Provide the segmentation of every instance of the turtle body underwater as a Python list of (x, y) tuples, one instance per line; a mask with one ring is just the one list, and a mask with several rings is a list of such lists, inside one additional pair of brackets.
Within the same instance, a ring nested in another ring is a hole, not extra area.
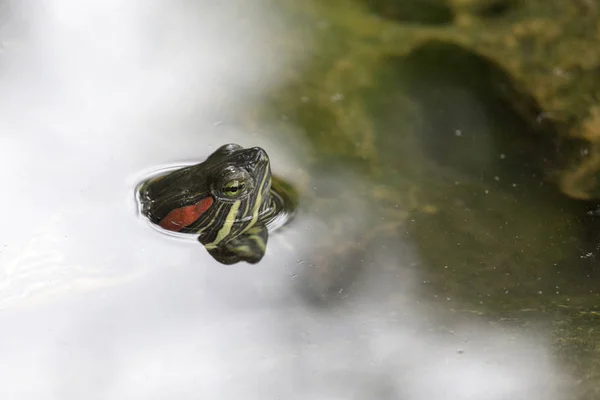
[(293, 190), (271, 174), (270, 163), (267, 153), (260, 147), (245, 148), (236, 144), (226, 144), (217, 149), (203, 162), (147, 179), (138, 186), (137, 194), (141, 213), (154, 224), (168, 231), (196, 235), (212, 257), (220, 263), (228, 265), (243, 261), (253, 264), (258, 263), (265, 254), (270, 228), (274, 229), (282, 225), (282, 214), (286, 222), (291, 219), (295, 205)]

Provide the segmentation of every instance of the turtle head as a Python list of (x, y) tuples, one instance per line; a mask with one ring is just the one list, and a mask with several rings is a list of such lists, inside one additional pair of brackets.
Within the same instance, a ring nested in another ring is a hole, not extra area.
[(148, 180), (141, 185), (139, 192), (142, 213), (154, 223), (170, 231), (199, 234), (199, 239), (209, 250), (226, 243), (253, 227), (270, 204), (271, 175), (269, 158), (261, 147), (244, 148), (236, 144), (226, 144), (219, 148), (202, 163), (177, 170)]

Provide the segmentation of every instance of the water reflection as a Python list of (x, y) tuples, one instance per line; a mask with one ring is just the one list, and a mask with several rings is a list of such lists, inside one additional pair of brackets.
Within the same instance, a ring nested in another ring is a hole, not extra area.
[[(430, 293), (421, 288), (423, 261), (407, 236), (364, 243), (375, 220), (392, 218), (371, 205), (373, 182), (341, 163), (330, 169), (309, 163), (313, 149), (305, 143), (239, 131), (227, 121), (266, 84), (276, 84), (275, 66), (283, 54), (269, 51), (268, 40), (256, 36), (262, 21), (252, 17), (267, 11), (256, 4), (248, 10), (237, 3), (198, 2), (202, 13), (185, 2), (90, 1), (83, 8), (78, 1), (49, 1), (45, 9), (24, 8), (31, 17), (30, 36), (24, 38), (17, 51), (2, 54), (8, 68), (0, 78), (0, 149), (0, 174), (5, 186), (0, 204), (5, 213), (0, 234), (0, 332), (0, 397), (10, 399), (82, 399), (93, 394), (100, 399), (210, 398), (229, 399), (309, 398), (498, 399), (503, 398), (558, 399), (571, 378), (553, 361), (544, 331), (492, 327), (484, 321), (455, 316), (424, 301)], [(265, 147), (272, 158), (273, 170), (303, 189), (304, 198), (296, 220), (271, 240), (265, 259), (255, 266), (239, 265), (224, 269), (199, 246), (153, 234), (136, 215), (131, 191), (151, 166), (184, 158), (199, 159), (226, 142)], [(378, 192), (383, 201), (396, 201), (386, 196), (384, 184)], [(395, 222), (386, 227), (396, 231), (407, 227)], [(241, 9), (246, 24), (238, 23)]]

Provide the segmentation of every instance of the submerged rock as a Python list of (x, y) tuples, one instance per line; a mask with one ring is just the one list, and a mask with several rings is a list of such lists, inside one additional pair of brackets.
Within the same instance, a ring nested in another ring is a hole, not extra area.
[[(600, 172), (600, 3), (596, 0), (429, 0), (423, 1), (357, 0), (353, 2), (330, 2), (323, 4), (308, 2), (287, 4), (297, 18), (298, 33), (316, 35), (317, 54), (338, 63), (330, 70), (328, 83), (335, 86), (335, 80), (353, 75), (354, 80), (344, 80), (344, 90), (349, 91), (367, 85), (380, 61), (392, 56), (404, 56), (425, 46), (431, 51), (431, 43), (454, 45), (462, 52), (468, 52), (487, 61), (490, 67), (485, 73), (494, 92), (489, 95), (504, 97), (535, 131), (541, 134), (539, 142), (554, 149), (544, 154), (546, 175), (564, 194), (577, 199), (600, 199), (600, 182), (597, 176)], [(306, 52), (304, 46), (295, 50), (292, 45), (291, 51)], [(321, 59), (319, 68), (325, 67)]]

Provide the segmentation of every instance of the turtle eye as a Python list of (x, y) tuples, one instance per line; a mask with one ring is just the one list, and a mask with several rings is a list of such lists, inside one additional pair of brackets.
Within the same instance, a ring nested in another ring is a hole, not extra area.
[(236, 179), (234, 179), (229, 181), (223, 185), (222, 190), (223, 194), (228, 197), (235, 197), (242, 193), (243, 190), (245, 186), (244, 182)]

